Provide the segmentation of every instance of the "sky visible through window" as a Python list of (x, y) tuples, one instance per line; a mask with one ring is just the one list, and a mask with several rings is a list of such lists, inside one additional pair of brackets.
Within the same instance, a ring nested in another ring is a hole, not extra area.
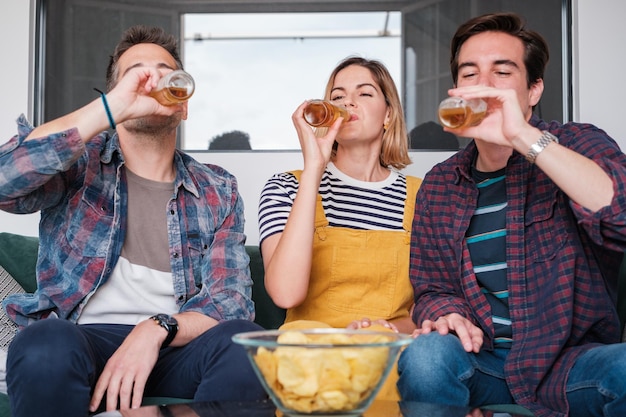
[[(218, 135), (238, 130), (249, 134), (252, 150), (299, 149), (298, 139), (291, 120), (292, 113), (305, 99), (322, 98), (326, 82), (333, 68), (344, 58), (351, 55), (380, 60), (386, 65), (400, 90), (401, 86), (401, 59), (400, 12), (390, 12), (360, 12), (355, 13), (241, 14), (188, 14), (184, 16), (184, 33), (183, 56), (185, 68), (196, 80), (196, 90), (189, 103), (189, 117), (184, 126), (183, 148), (187, 150), (206, 150), (211, 140)], [(374, 36), (385, 29), (391, 36)]]

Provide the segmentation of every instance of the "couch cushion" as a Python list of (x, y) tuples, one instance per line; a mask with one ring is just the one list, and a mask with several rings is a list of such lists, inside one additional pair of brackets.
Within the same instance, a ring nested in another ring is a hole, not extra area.
[(253, 281), (252, 296), (255, 303), (256, 317), (255, 322), (266, 329), (277, 329), (285, 320), (286, 311), (276, 306), (266, 291), (264, 283), (264, 267), (259, 246), (247, 245), (246, 250), (250, 258), (250, 267), (251, 277)]
[[(3, 308), (0, 308), (0, 349), (6, 351), (10, 343), (17, 332), (18, 328), (14, 322), (8, 317)], [(18, 293), (25, 293), (24, 289), (20, 286), (6, 270), (0, 266), (0, 300), (4, 300), (8, 295)], [(0, 373), (3, 368), (0, 364)]]
[[(19, 328), (15, 324), (6, 314), (3, 308), (0, 308), (0, 393), (7, 393), (6, 380), (6, 356), (8, 347)], [(13, 279), (9, 273), (0, 266), (0, 299), (2, 300), (10, 294), (24, 292), (23, 288)], [(2, 411), (4, 401), (0, 400), (0, 416), (3, 416)]]
[(3, 232), (0, 235), (0, 265), (28, 292), (34, 292), (36, 289), (36, 267), (39, 239), (36, 237), (31, 237)]

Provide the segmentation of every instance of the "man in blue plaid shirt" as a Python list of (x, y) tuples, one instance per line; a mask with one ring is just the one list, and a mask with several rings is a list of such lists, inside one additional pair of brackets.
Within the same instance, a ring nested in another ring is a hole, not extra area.
[[(261, 329), (255, 324), (245, 240), (243, 206), (235, 178), (220, 167), (203, 165), (175, 148), (177, 127), (187, 116), (187, 103), (163, 106), (149, 95), (161, 77), (181, 66), (175, 39), (158, 28), (138, 27), (127, 30), (112, 56), (107, 73), (108, 93), (70, 114), (33, 129), (23, 117), (18, 121), (18, 134), (0, 148), (0, 208), (14, 213), (41, 212), (39, 255), (37, 269), (38, 290), (33, 294), (13, 295), (3, 302), (8, 314), (22, 328), (9, 348), (7, 363), (8, 390), (13, 417), (53, 416), (82, 417), (101, 408), (122, 409), (139, 407), (143, 396), (188, 398), (198, 401), (258, 399), (267, 397), (242, 348), (231, 341), (233, 333)], [(104, 131), (109, 127), (117, 131), (112, 135)]]

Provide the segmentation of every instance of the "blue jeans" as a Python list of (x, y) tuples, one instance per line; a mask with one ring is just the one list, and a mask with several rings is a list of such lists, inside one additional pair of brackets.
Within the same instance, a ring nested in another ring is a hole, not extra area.
[[(9, 348), (7, 363), (7, 385), (13, 417), (53, 416), (66, 417), (87, 417), (91, 394), (96, 382), (108, 359), (116, 350), (134, 326), (105, 324), (76, 325), (62, 319), (47, 319), (36, 322), (18, 333)], [(146, 385), (144, 396), (185, 398), (201, 401), (256, 400), (268, 397), (251, 367), (244, 348), (231, 342), (232, 335), (239, 332), (261, 330), (260, 326), (243, 319), (224, 322), (207, 331), (185, 346), (163, 348)]]
[[(417, 337), (402, 353), (398, 362), (399, 379), (398, 384), (399, 393), (404, 401), (417, 401), (475, 407), (491, 404), (512, 404), (514, 401), (505, 381), (503, 367), (509, 349), (496, 349), (492, 351), (481, 351), (477, 354), (465, 352), (458, 338), (453, 335), (442, 336), (435, 332)], [(626, 344), (613, 344), (594, 348), (581, 356), (570, 371), (566, 388), (571, 417), (615, 416), (626, 416)]]

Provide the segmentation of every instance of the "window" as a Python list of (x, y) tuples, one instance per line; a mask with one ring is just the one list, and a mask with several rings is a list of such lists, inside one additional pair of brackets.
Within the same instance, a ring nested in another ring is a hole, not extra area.
[[(184, 16), (184, 66), (196, 79), (196, 91), (190, 102), (189, 117), (185, 124), (183, 146), (187, 149), (221, 149), (246, 145), (245, 140), (233, 141), (237, 136), (248, 138), (251, 149), (299, 149), (298, 139), (291, 120), (292, 112), (306, 99), (322, 98), (328, 77), (338, 62), (351, 54), (381, 60), (389, 69), (399, 89), (401, 84), (400, 12), (347, 13), (268, 13), (261, 17), (257, 14), (188, 14)], [(230, 140), (218, 141), (222, 134), (230, 134)], [(212, 138), (219, 138), (209, 146)], [(213, 146), (218, 142), (227, 146)]]
[[(102, 89), (108, 57), (123, 30), (134, 24), (158, 25), (179, 36), (186, 68), (197, 80), (197, 90), (190, 104), (190, 118), (182, 126), (179, 145), (185, 150), (207, 150), (212, 139), (229, 144), (239, 141), (237, 147), (258, 150), (300, 149), (290, 116), (300, 102), (322, 96), (328, 75), (339, 61), (349, 55), (356, 54), (383, 61), (392, 73), (403, 100), (408, 130), (425, 125), (437, 129), (435, 109), (451, 84), (448, 62), (449, 42), (458, 25), (472, 16), (493, 11), (515, 11), (526, 17), (529, 26), (545, 36), (551, 48), (551, 58), (545, 78), (546, 89), (537, 111), (543, 119), (571, 120), (570, 49), (570, 0), (421, 0), (380, 0), (374, 1), (338, 0), (313, 2), (301, 0), (278, 2), (259, 0), (252, 2), (163, 0), (37, 0), (38, 44), (35, 80), (35, 125), (66, 114), (97, 97), (93, 87)], [(421, 133), (418, 137), (428, 139), (425, 143), (414, 144), (414, 149), (441, 149), (440, 137)], [(463, 146), (468, 140), (461, 137), (453, 146)]]

